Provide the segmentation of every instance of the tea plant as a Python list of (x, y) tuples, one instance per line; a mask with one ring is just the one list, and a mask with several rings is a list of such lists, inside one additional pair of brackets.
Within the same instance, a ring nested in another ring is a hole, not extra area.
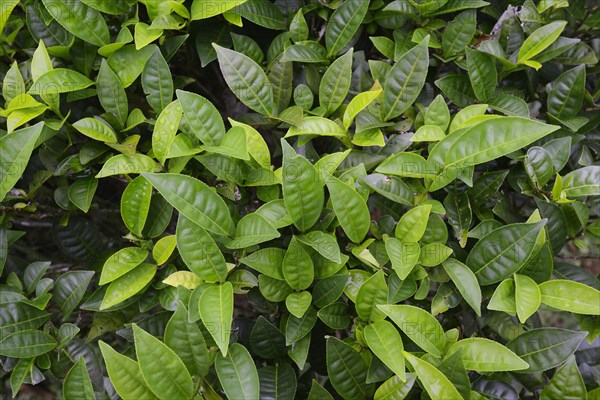
[(0, 75), (3, 101), (0, 111), (0, 359), (4, 398), (137, 399), (592, 399), (600, 397), (599, 359), (600, 157), (597, 58), (600, 47), (600, 3), (589, 0), (494, 1), (466, 0), (168, 0), (1, 0), (0, 5)]

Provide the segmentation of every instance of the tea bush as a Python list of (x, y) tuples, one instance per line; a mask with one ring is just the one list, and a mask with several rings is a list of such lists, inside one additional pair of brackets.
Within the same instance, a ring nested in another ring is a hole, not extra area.
[(600, 199), (598, 54), (600, 50), (600, 3), (592, 0), (486, 1), (476, 0), (1, 0), (0, 5), (0, 75), (3, 101), (0, 113), (0, 357), (3, 398), (128, 399), (585, 399), (600, 399), (599, 289)]

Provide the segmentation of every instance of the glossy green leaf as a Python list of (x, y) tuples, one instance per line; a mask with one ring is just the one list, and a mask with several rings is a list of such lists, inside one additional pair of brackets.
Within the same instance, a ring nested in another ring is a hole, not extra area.
[(314, 266), (309, 254), (295, 237), (293, 237), (289, 244), (282, 262), (282, 270), (283, 276), (288, 284), (295, 290), (303, 290), (309, 287), (313, 280), (314, 276)]
[(99, 284), (102, 285), (109, 283), (120, 277), (133, 269), (142, 263), (147, 258), (148, 252), (147, 250), (137, 247), (126, 247), (116, 252), (107, 259), (102, 268)]
[(192, 379), (183, 362), (172, 349), (156, 338), (136, 325), (132, 324), (135, 341), (135, 348), (140, 370), (146, 384), (160, 399), (183, 398), (190, 398), (193, 393)]
[(42, 132), (43, 126), (43, 122), (36, 125), (13, 132), (0, 138), (0, 151), (2, 154), (2, 161), (0, 164), (0, 201), (4, 199), (7, 193), (13, 188), (20, 178), (30, 158), (37, 140)]
[(87, 117), (89, 118), (84, 118), (74, 123), (73, 126), (78, 131), (84, 135), (96, 140), (109, 143), (116, 143), (117, 139), (116, 134), (110, 126), (104, 122), (98, 119)]
[(325, 115), (331, 114), (339, 107), (346, 97), (350, 86), (352, 71), (352, 66), (353, 52), (351, 48), (347, 53), (335, 60), (328, 68), (321, 79), (319, 87), (319, 99), (320, 105), (326, 109)]
[(541, 372), (561, 364), (571, 356), (588, 333), (556, 328), (538, 328), (523, 333), (508, 343), (507, 347), (515, 353), (522, 359), (529, 364), (529, 368), (522, 372)]
[(191, 11), (191, 19), (194, 20), (205, 19), (224, 13), (241, 4), (246, 0), (224, 1), (218, 4), (218, 6), (209, 0), (194, 0), (191, 6), (190, 13)]
[(502, 280), (520, 269), (532, 254), (537, 236), (545, 224), (545, 220), (537, 223), (506, 225), (491, 232), (475, 244), (466, 260), (466, 265), (473, 271), (481, 285), (489, 285)]
[(527, 38), (520, 47), (517, 60), (518, 63), (524, 63), (533, 58), (553, 43), (558, 37), (566, 26), (567, 22), (565, 21), (554, 21), (537, 29), (529, 36)]
[(369, 2), (365, 0), (357, 0), (359, 1), (345, 2), (340, 5), (330, 17), (325, 33), (325, 41), (328, 53), (328, 57), (334, 56), (344, 49), (358, 30), (364, 19), (368, 10)]
[(445, 56), (451, 56), (456, 54), (462, 52), (471, 41), (477, 29), (476, 22), (476, 13), (472, 10), (468, 10), (460, 13), (450, 22), (444, 31), (442, 38), (442, 47)]
[(563, 177), (564, 187), (564, 193), (569, 197), (594, 196), (600, 195), (600, 166), (593, 165), (577, 169), (569, 173)]
[(139, 50), (136, 49), (135, 45), (127, 45), (110, 55), (106, 62), (117, 75), (121, 81), (124, 88), (128, 88), (140, 75), (143, 71), (145, 65), (152, 54), (154, 47), (152, 46), (147, 46)]
[(427, 225), (427, 221), (432, 207), (431, 205), (421, 205), (411, 209), (402, 216), (398, 222), (395, 229), (395, 236), (404, 243), (416, 242), (420, 240), (424, 233)]
[(280, 30), (286, 29), (287, 26), (284, 21), (284, 16), (278, 7), (268, 0), (249, 0), (237, 3), (239, 4), (234, 10), (253, 23), (266, 28)]
[(73, 92), (87, 88), (95, 83), (78, 72), (70, 69), (58, 68), (49, 71), (40, 76), (30, 88), (28, 93), (32, 95), (38, 94), (36, 95), (48, 96), (60, 93), (66, 93)]
[(368, 368), (366, 363), (362, 357), (352, 347), (345, 343), (334, 337), (328, 337), (326, 347), (327, 371), (332, 385), (340, 396), (346, 400), (353, 399), (365, 399), (369, 397), (373, 394), (374, 388), (373, 384), (366, 384), (366, 380)]
[(103, 108), (114, 115), (123, 126), (126, 124), (128, 113), (128, 99), (122, 84), (119, 78), (108, 64), (106, 60), (103, 59), (98, 74), (96, 82), (96, 86), (99, 100)]
[(165, 329), (164, 338), (165, 344), (177, 354), (186, 366), (191, 375), (197, 375), (206, 376), (210, 365), (208, 352), (204, 338), (197, 324), (188, 321), (188, 311), (182, 302), (178, 302), (176, 310), (167, 324)]
[(148, 102), (152, 108), (156, 113), (160, 113), (172, 101), (174, 89), (173, 82), (169, 68), (169, 66), (158, 48), (155, 48), (152, 54), (146, 63), (142, 72), (141, 83)]
[(289, 363), (282, 363), (275, 366), (267, 366), (263, 367), (258, 371), (260, 383), (260, 398), (269, 399), (293, 400), (296, 394), (297, 382), (296, 384), (297, 379), (295, 371)]
[(139, 174), (145, 172), (156, 172), (160, 170), (160, 166), (151, 158), (142, 154), (136, 153), (130, 156), (123, 154), (116, 155), (107, 160), (101, 170), (95, 177), (98, 178), (102, 178), (110, 176), (128, 174)]
[(188, 219), (211, 232), (223, 235), (228, 235), (233, 224), (229, 211), (223, 199), (207, 185), (203, 182), (189, 176), (177, 174), (155, 174), (145, 173), (144, 176), (174, 207)]
[(51, 336), (41, 331), (32, 329), (26, 329), (11, 334), (2, 338), (0, 342), (0, 355), (15, 358), (26, 358), (35, 357), (46, 353), (54, 349), (57, 344), (55, 339)]
[(227, 351), (229, 344), (229, 340), (231, 333), (231, 327), (233, 316), (233, 289), (231, 283), (225, 281), (225, 283), (208, 287), (203, 291), (199, 301), (198, 308), (202, 322), (218, 346), (223, 356), (227, 356)]
[(383, 271), (379, 271), (374, 274), (361, 285), (356, 296), (356, 311), (360, 318), (366, 321), (379, 321), (385, 319), (385, 314), (380, 310), (379, 306), (387, 303), (387, 285)]
[(597, 299), (600, 299), (600, 291), (582, 283), (571, 280), (558, 279), (546, 282), (539, 285), (539, 289), (541, 294), (541, 302), (554, 308), (567, 311), (578, 314), (596, 315), (600, 315), (600, 304)]
[(313, 303), (320, 308), (324, 307), (338, 300), (343, 293), (348, 280), (347, 275), (343, 274), (333, 275), (320, 280), (316, 283), (312, 291), (313, 295)]
[(301, 242), (311, 247), (321, 255), (326, 258), (334, 262), (339, 263), (341, 262), (341, 255), (338, 243), (333, 235), (320, 231), (313, 231), (303, 235), (297, 236), (297, 239)]
[(344, 232), (350, 240), (356, 243), (360, 243), (368, 233), (371, 219), (369, 210), (365, 201), (355, 189), (337, 178), (330, 176), (325, 179), (336, 216)]
[(91, 280), (94, 275), (94, 271), (68, 271), (56, 279), (53, 290), (54, 294), (53, 298), (53, 302), (60, 307), (64, 318), (68, 317), (77, 306), (85, 294)]
[(240, 262), (265, 275), (278, 280), (285, 280), (282, 271), (282, 265), (286, 252), (284, 249), (274, 248), (264, 248), (250, 254), (240, 259)]
[(484, 372), (521, 370), (528, 368), (528, 364), (504, 346), (497, 342), (483, 338), (476, 338), (474, 337), (461, 340), (455, 343), (448, 348), (446, 358), (456, 352), (461, 351), (464, 365), (466, 369)]
[(379, 321), (365, 327), (363, 334), (366, 342), (369, 347), (378, 358), (404, 382), (406, 378), (404, 358), (398, 352), (403, 350), (403, 343), (400, 335), (394, 326), (390, 323), (386, 321)]
[(274, 110), (273, 97), (273, 90), (270, 81), (260, 66), (247, 56), (214, 44), (218, 58), (222, 73), (229, 87), (244, 104), (255, 111), (264, 115), (272, 115)]
[(220, 382), (228, 398), (235, 399), (258, 399), (260, 392), (259, 376), (256, 369), (254, 362), (248, 350), (237, 342), (230, 346), (226, 356), (218, 355), (215, 362), (215, 368)]
[(424, 84), (427, 74), (429, 63), (428, 45), (430, 37), (426, 37), (423, 41), (401, 56), (396, 62), (392, 68), (383, 86), (383, 106), (384, 120), (390, 120), (404, 113), (412, 104), (416, 99)]
[(414, 242), (403, 242), (396, 238), (390, 237), (385, 242), (386, 251), (392, 263), (392, 267), (402, 281), (411, 273), (419, 260), (421, 249), (418, 243)]
[(374, 400), (402, 400), (406, 398), (415, 383), (416, 377), (415, 373), (406, 374), (406, 380), (402, 381), (399, 376), (395, 375), (388, 379), (379, 386), (374, 395)]
[(98, 185), (98, 179), (91, 177), (87, 178), (82, 178), (75, 181), (69, 188), (68, 195), (71, 202), (78, 208), (84, 212), (88, 212)]
[(492, 57), (485, 53), (467, 48), (466, 52), (468, 72), (472, 87), (477, 99), (483, 102), (488, 101), (494, 94), (497, 84), (497, 79), (496, 62)]
[(438, 321), (428, 312), (418, 307), (407, 305), (381, 305), (377, 307), (386, 314), (412, 341), (424, 350), (436, 357), (440, 357), (446, 347), (446, 340), (443, 329)]
[(177, 247), (182, 258), (190, 270), (206, 281), (211, 282), (223, 282), (227, 275), (227, 267), (222, 253), (208, 232), (191, 220), (181, 215), (178, 220), (176, 232), (177, 238)]
[(285, 301), (286, 307), (291, 314), (300, 319), (308, 309), (312, 301), (312, 296), (310, 292), (306, 291), (292, 293), (287, 296)]
[(465, 300), (473, 309), (478, 315), (481, 315), (481, 306), (482, 296), (478, 281), (475, 275), (466, 265), (455, 259), (450, 258), (442, 263), (444, 269), (451, 279)]
[(280, 233), (262, 216), (256, 213), (252, 213), (243, 217), (237, 224), (233, 241), (227, 243), (227, 248), (243, 248), (248, 247), (280, 237)]
[(126, 227), (132, 232), (139, 236), (141, 236), (150, 209), (150, 205), (152, 194), (152, 185), (143, 177), (139, 176), (130, 182), (123, 192), (120, 204), (120, 210), (122, 219)]
[(553, 376), (550, 382), (543, 390), (540, 397), (543, 400), (551, 400), (584, 399), (588, 398), (585, 385), (578, 367), (575, 356), (571, 356), (567, 360), (556, 372)]
[(308, 336), (310, 338), (309, 334), (315, 325), (317, 318), (317, 313), (314, 307), (309, 307), (302, 317), (299, 318), (295, 316), (290, 315), (286, 322), (285, 329), (286, 345), (295, 345), (304, 338)]
[(165, 104), (161, 102), (160, 106), (156, 106), (156, 110), (162, 110), (159, 115), (152, 134), (152, 146), (154, 155), (160, 162), (164, 164), (167, 157), (168, 157), (171, 145), (176, 135), (182, 115), (182, 109), (179, 100), (178, 100)]
[(376, 99), (381, 94), (382, 88), (377, 90), (372, 90), (360, 93), (353, 97), (346, 108), (344, 112), (343, 121), (344, 128), (348, 130), (357, 115)]
[(153, 399), (157, 397), (147, 387), (137, 362), (125, 356), (120, 354), (111, 347), (102, 341), (99, 341), (99, 346), (107, 368), (108, 374), (115, 389), (120, 396), (125, 400), (133, 400), (143, 398)]
[(319, 178), (316, 170), (310, 162), (302, 156), (296, 154), (292, 148), (282, 139), (283, 155), (283, 164), (282, 179), (283, 197), (285, 205), (289, 215), (297, 228), (303, 231), (308, 229), (314, 225), (320, 216), (324, 201), (324, 196), (323, 183)]
[[(221, 115), (211, 102), (197, 94), (181, 90), (176, 90), (177, 97), (180, 101), (184, 116), (186, 121), (198, 139), (200, 139), (203, 143), (211, 145), (219, 145), (225, 133), (225, 127)], [(200, 114), (202, 118), (197, 118)]]
[(161, 265), (167, 262), (170, 257), (175, 249), (177, 243), (175, 235), (170, 235), (163, 237), (157, 241), (152, 250), (152, 256), (157, 264), (157, 265)]
[(153, 278), (156, 273), (156, 268), (153, 264), (143, 263), (111, 282), (106, 292), (100, 308), (101, 310), (109, 308), (122, 302), (140, 292)]
[(67, 374), (63, 383), (63, 387), (62, 394), (65, 400), (86, 400), (95, 399), (94, 391), (90, 377), (86, 367), (86, 363), (84, 358), (80, 357), (69, 371)]
[(101, 13), (79, 0), (66, 0), (59, 2), (53, 2), (49, 0), (43, 0), (46, 9), (59, 24), (72, 34), (81, 39), (97, 46), (104, 46), (110, 42), (109, 30), (106, 23)]
[(451, 399), (462, 399), (462, 397), (454, 386), (442, 372), (428, 362), (418, 358), (409, 353), (402, 351), (405, 358), (413, 367), (420, 381), (431, 398), (436, 400)]
[(532, 315), (537, 311), (541, 303), (541, 297), (540, 290), (536, 282), (528, 276), (519, 274), (514, 274), (515, 288), (515, 293), (516, 311), (520, 321), (523, 323)]
[(548, 94), (548, 112), (559, 119), (574, 117), (580, 112), (583, 102), (585, 81), (586, 77), (586, 71), (584, 66), (580, 65), (561, 74), (557, 79), (552, 82), (552, 87)]

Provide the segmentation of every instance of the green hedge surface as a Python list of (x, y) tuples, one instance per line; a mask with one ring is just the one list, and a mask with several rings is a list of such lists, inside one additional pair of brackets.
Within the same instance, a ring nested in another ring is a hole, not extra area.
[(8, 399), (125, 400), (306, 399), (559, 400), (600, 398), (600, 267), (600, 92), (598, 86), (600, 43), (600, 3), (593, 0), (106, 0), (0, 0), (0, 397)]

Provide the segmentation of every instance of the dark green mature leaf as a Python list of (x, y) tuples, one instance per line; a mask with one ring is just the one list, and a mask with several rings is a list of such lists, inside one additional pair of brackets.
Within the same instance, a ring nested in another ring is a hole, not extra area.
[(108, 64), (103, 58), (96, 82), (96, 86), (99, 100), (102, 106), (107, 112), (111, 112), (118, 120), (122, 126), (125, 126), (128, 114), (128, 99), (122, 84), (119, 78)]
[(0, 355), (17, 358), (27, 358), (39, 356), (48, 352), (55, 348), (57, 344), (55, 339), (51, 336), (41, 331), (32, 329), (26, 329), (11, 334), (3, 338), (0, 342)]
[(104, 46), (110, 42), (109, 30), (105, 21), (101, 13), (79, 0), (64, 0), (59, 2), (55, 2), (48, 0), (42, 0), (48, 13), (52, 15), (56, 21), (68, 31), (81, 39), (97, 46)]
[(223, 199), (217, 194), (207, 185), (201, 181), (188, 176), (177, 174), (156, 174), (144, 173), (143, 175), (165, 198), (174, 207), (188, 219), (211, 232), (223, 235), (229, 235), (233, 223), (228, 209)]
[(371, 396), (374, 390), (373, 384), (366, 384), (366, 380), (368, 367), (364, 360), (351, 346), (333, 337), (327, 338), (327, 370), (329, 378), (333, 386), (340, 395), (345, 399), (365, 399)]
[(585, 385), (578, 368), (575, 356), (571, 356), (567, 360), (557, 371), (548, 385), (543, 390), (541, 394), (541, 399), (546, 400), (573, 399), (583, 399), (587, 397)]
[(411, 106), (418, 96), (424, 84), (427, 74), (429, 63), (428, 45), (430, 37), (426, 37), (416, 46), (401, 56), (396, 62), (390, 71), (384, 85), (383, 98), (383, 104), (384, 120), (389, 120), (402, 114)]
[(476, 30), (476, 13), (472, 10), (466, 10), (456, 16), (452, 22), (448, 25), (443, 34), (442, 39), (442, 45), (445, 56), (451, 56), (464, 50), (466, 46), (471, 42)]
[(230, 346), (226, 356), (218, 354), (215, 363), (215, 368), (220, 382), (228, 398), (235, 399), (246, 399), (250, 400), (259, 398), (260, 391), (259, 378), (254, 362), (249, 352), (241, 344), (235, 343)]
[(358, 316), (366, 321), (379, 321), (385, 319), (385, 314), (379, 309), (379, 305), (387, 304), (387, 287), (383, 271), (378, 271), (363, 283), (359, 289), (356, 298), (356, 308)]
[(572, 355), (582, 341), (588, 333), (556, 328), (539, 328), (525, 332), (509, 342), (506, 346), (529, 364), (529, 368), (521, 372), (541, 372), (560, 365)]
[(545, 220), (537, 223), (506, 225), (491, 232), (478, 241), (469, 254), (466, 264), (474, 273), (481, 285), (489, 285), (498, 282), (514, 273), (522, 267), (533, 252), (537, 236), (545, 224)]
[(346, 54), (340, 57), (332, 63), (323, 76), (320, 83), (319, 90), (319, 99), (320, 105), (326, 109), (325, 116), (335, 111), (345, 99), (350, 87), (352, 71), (352, 62), (353, 52), (351, 48)]
[(244, 104), (255, 111), (264, 115), (270, 115), (274, 113), (273, 92), (273, 88), (267, 76), (260, 66), (254, 61), (245, 55), (222, 47), (214, 44), (219, 60), (220, 67), (224, 77), (229, 87)]
[(368, 10), (369, 4), (369, 0), (356, 0), (358, 1), (343, 2), (330, 17), (325, 34), (325, 41), (328, 53), (328, 57), (334, 56), (344, 49), (358, 30), (364, 19)]
[(209, 368), (209, 357), (204, 338), (197, 324), (188, 321), (188, 311), (182, 302), (178, 302), (177, 309), (167, 324), (165, 330), (164, 338), (165, 344), (175, 352), (179, 356), (186, 366), (190, 374), (194, 375), (198, 374), (202, 376), (207, 375)]
[(287, 363), (282, 363), (275, 366), (267, 366), (262, 368), (258, 371), (260, 383), (260, 399), (272, 399), (293, 400), (296, 393), (297, 379), (294, 369)]
[(468, 71), (472, 87), (477, 99), (483, 102), (488, 101), (494, 94), (497, 84), (497, 74), (495, 61), (492, 57), (485, 53), (467, 48), (466, 52)]
[(147, 101), (156, 113), (160, 113), (172, 100), (174, 90), (172, 77), (168, 65), (159, 49), (156, 47), (144, 67), (141, 80), (144, 91), (147, 97)]
[(85, 294), (88, 286), (91, 280), (94, 275), (94, 271), (69, 271), (59, 277), (56, 281), (54, 287), (54, 302), (60, 307), (64, 317), (68, 317), (77, 306)]

